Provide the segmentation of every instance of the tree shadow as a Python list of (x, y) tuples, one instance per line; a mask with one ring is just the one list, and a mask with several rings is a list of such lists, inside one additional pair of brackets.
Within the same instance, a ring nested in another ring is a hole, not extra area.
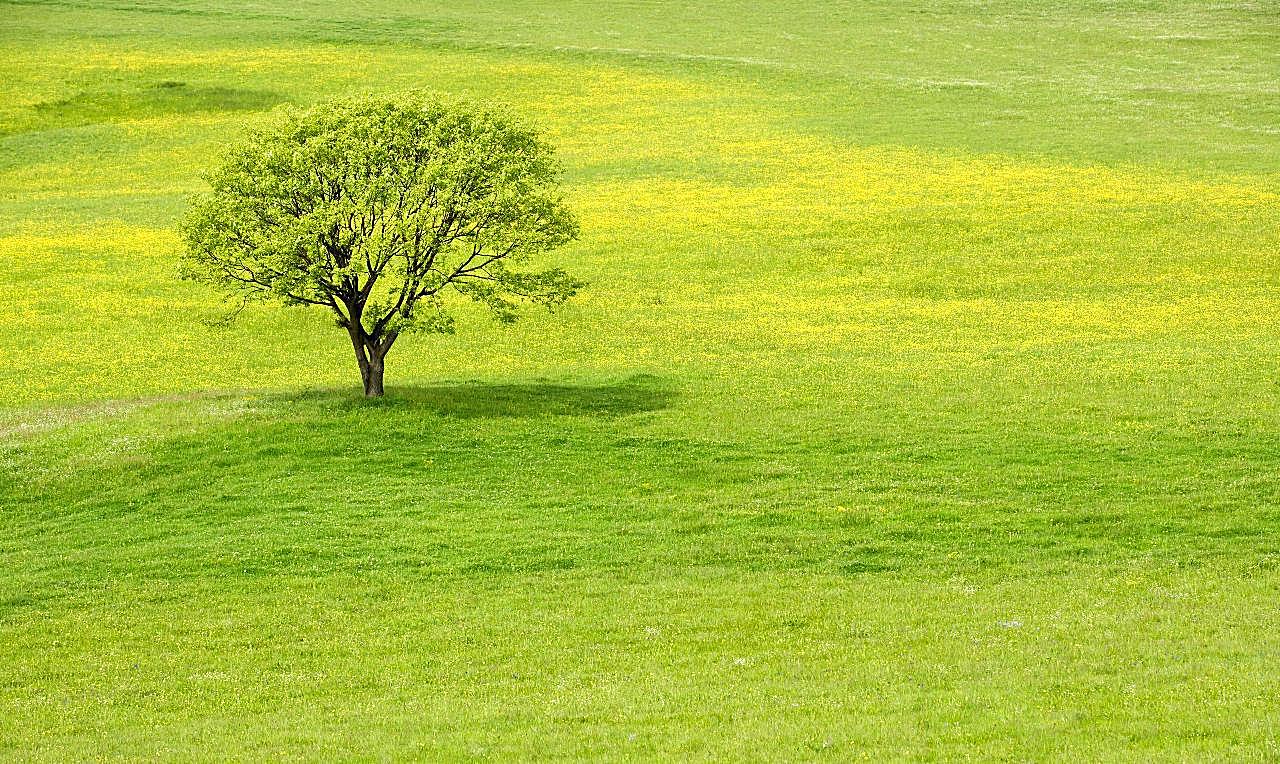
[(580, 385), (539, 381), (524, 383), (492, 383), (469, 381), (432, 385), (388, 385), (386, 397), (366, 400), (355, 387), (313, 389), (288, 395), (274, 396), (277, 401), (287, 403), (315, 403), (347, 410), (370, 408), (411, 409), (460, 418), (484, 418), (558, 416), (581, 416), (612, 417), (667, 409), (674, 403), (677, 393), (665, 379), (651, 375), (636, 375), (619, 382), (597, 385)]

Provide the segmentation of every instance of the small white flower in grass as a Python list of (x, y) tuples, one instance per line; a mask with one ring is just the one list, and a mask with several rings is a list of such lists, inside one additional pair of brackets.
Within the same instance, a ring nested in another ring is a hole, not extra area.
[(733, 665), (738, 666), (744, 666), (748, 664), (748, 659), (741, 657), (733, 660)]
[(997, 622), (1000, 627), (1008, 629), (1019, 628), (1023, 625), (1022, 621), (1014, 619), (1016, 620), (1002, 620)]

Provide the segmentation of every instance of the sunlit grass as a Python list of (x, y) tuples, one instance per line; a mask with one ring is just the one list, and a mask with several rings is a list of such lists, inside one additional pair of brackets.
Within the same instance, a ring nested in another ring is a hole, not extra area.
[[(528, 0), (416, 10), (396, 4), (109, 8), (92, 3), (10, 6), (0, 31), (14, 52), (0, 69), (0, 668), (0, 755), (24, 759), (496, 758), (1263, 759), (1276, 756), (1275, 599), (1280, 578), (1280, 338), (1280, 207), (1271, 52), (1275, 13), (1261, 4), (754, 5), (623, 3), (568, 9)], [(455, 337), (410, 337), (389, 356), (387, 401), (362, 403), (345, 339), (322, 313), (253, 305), (229, 328), (206, 325), (235, 307), (176, 277), (176, 222), (218, 150), (277, 103), (409, 86), (510, 102), (558, 146), (583, 240), (551, 256), (590, 286), (559, 313), (502, 328), (470, 314)]]
[[(511, 336), (482, 323), (456, 338), (414, 340), (392, 360), (401, 379), (432, 374), (440, 351), (469, 358), (454, 371), (483, 375), (497, 347), (536, 342), (536, 356), (515, 362), (528, 371), (578, 365), (600, 322), (635, 328), (614, 339), (599, 368), (606, 369), (620, 355), (659, 365), (674, 347), (720, 356), (726, 370), (748, 349), (742, 340), (792, 352), (960, 353), (979, 358), (988, 353), (1173, 336), (1259, 336), (1270, 331), (1276, 274), (1265, 267), (1277, 244), (1278, 196), (1255, 181), (1205, 183), (1157, 171), (1042, 165), (989, 157), (933, 157), (919, 152), (856, 148), (783, 137), (714, 143), (706, 135), (672, 142), (699, 147), (722, 167), (724, 181), (660, 173), (623, 180), (584, 178), (571, 190), (586, 224), (583, 243), (563, 253), (594, 285), (563, 322), (534, 321), (535, 329)], [(256, 309), (237, 329), (212, 329), (200, 323), (230, 309), (213, 296), (173, 280), (176, 237), (171, 228), (133, 226), (121, 220), (69, 228), (29, 220), (0, 241), (0, 259), (17, 277), (3, 306), (9, 324), (31, 334), (12, 344), (3, 389), (11, 402), (153, 394), (200, 388), (285, 386), (299, 377), (338, 383), (348, 377), (337, 333), (319, 330), (325, 317)], [(27, 170), (44, 188), (79, 188), (56, 196), (102, 198), (146, 173), (146, 164), (120, 167), (128, 178), (81, 163), (62, 170), (94, 176), (98, 186), (42, 167)], [(206, 146), (152, 156), (174, 172)], [(565, 161), (588, 165), (583, 145)], [(149, 120), (145, 136), (155, 139), (164, 129)], [(661, 161), (662, 144), (654, 143), (648, 160)], [(200, 349), (220, 347), (213, 365)], [(253, 339), (267, 330), (273, 338), (267, 345)], [(7, 176), (21, 189), (23, 174)], [(664, 125), (650, 137), (673, 134)]]

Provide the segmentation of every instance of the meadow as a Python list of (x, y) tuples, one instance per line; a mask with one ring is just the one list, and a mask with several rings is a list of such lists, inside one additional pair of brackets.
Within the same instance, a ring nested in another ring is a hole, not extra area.
[[(450, 4), (64, 1), (0, 3), (0, 567), (0, 758), (21, 761), (369, 759), (1267, 761), (1280, 757), (1280, 135), (1280, 6), (1199, 0), (609, 3), (462, 0)], [(253, 305), (230, 327), (210, 324), (228, 308), (212, 290), (177, 280), (178, 222), (220, 149), (279, 105), (414, 87), (511, 104), (558, 147), (582, 240), (549, 256), (590, 286), (553, 317), (534, 311), (510, 328), (467, 313), (456, 336), (408, 337), (389, 356), (386, 400), (364, 401), (345, 337), (322, 312)]]

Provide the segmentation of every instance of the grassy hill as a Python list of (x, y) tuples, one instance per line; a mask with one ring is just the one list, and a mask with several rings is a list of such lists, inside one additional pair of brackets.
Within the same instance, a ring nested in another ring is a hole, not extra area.
[[(0, 758), (196, 760), (326, 758), (1266, 760), (1280, 756), (1280, 332), (1280, 112), (1275, 74), (1280, 10), (1264, 2), (599, 3), (457, 2), (422, 9), (391, 2), (78, 2), (2, 4), (0, 8), (0, 592)], [(221, 147), (280, 104), (412, 86), (510, 102), (558, 146), (583, 239), (551, 258), (591, 284), (566, 310), (503, 328), (474, 313), (455, 337), (407, 337), (389, 358), (387, 400), (363, 402), (346, 338), (321, 312), (253, 306), (227, 329), (206, 324), (227, 310), (216, 294), (176, 279), (176, 223)]]

